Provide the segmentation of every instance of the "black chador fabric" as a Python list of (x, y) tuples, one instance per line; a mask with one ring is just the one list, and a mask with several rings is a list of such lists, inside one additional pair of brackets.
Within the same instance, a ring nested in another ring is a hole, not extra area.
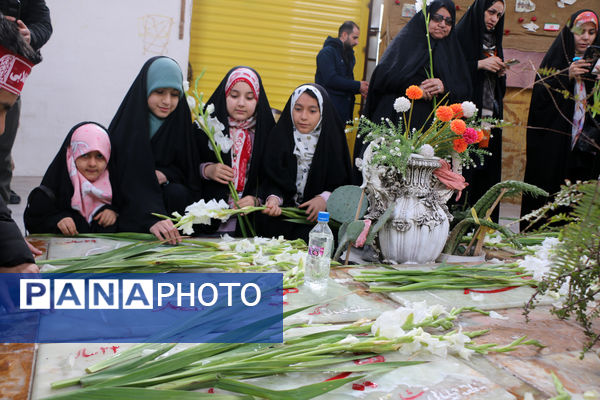
[(11, 217), (11, 212), (4, 202), (3, 198), (0, 196), (0, 267), (11, 267), (25, 263), (35, 263), (34, 258), (25, 241), (18, 226)]
[[(404, 96), (407, 88), (412, 85), (419, 85), (426, 79), (430, 64), (427, 40), (425, 19), (422, 12), (418, 12), (397, 35), (385, 51), (380, 62), (373, 72), (370, 82), (365, 114), (371, 121), (377, 122), (382, 118), (388, 118), (394, 122), (398, 122), (398, 114), (393, 107), (395, 99), (400, 96)], [(443, 82), (445, 90), (448, 94), (447, 101), (452, 102), (462, 102), (471, 98), (471, 85), (469, 72), (460, 46), (456, 38), (453, 25), (448, 37), (437, 40), (430, 38), (433, 60), (434, 78), (438, 78)], [(414, 102), (411, 120), (411, 125), (418, 129), (425, 123), (433, 108), (433, 101), (418, 100)], [(442, 7), (447, 9), (452, 19), (455, 20), (455, 4), (450, 0), (434, 0), (427, 8), (429, 14), (433, 15)], [(364, 150), (362, 140), (357, 140), (353, 157), (361, 157)], [(360, 173), (354, 176), (360, 183)], [(443, 96), (437, 96), (438, 100)]]
[[(83, 125), (94, 124), (106, 129), (99, 124), (92, 122), (82, 122), (73, 127), (68, 134), (58, 152), (48, 168), (42, 180), (41, 185), (33, 189), (29, 196), (24, 215), (25, 227), (29, 233), (53, 233), (62, 234), (56, 223), (67, 217), (72, 218), (79, 233), (107, 233), (116, 231), (116, 224), (106, 227), (102, 227), (94, 220), (90, 225), (78, 210), (74, 210), (71, 206), (71, 201), (74, 191), (73, 185), (70, 179), (67, 166), (66, 155), (67, 149), (71, 142), (72, 136), (76, 129)], [(119, 213), (112, 205), (104, 205), (96, 214), (107, 208)], [(111, 158), (109, 164), (113, 162)]]
[[(148, 69), (153, 62), (160, 57), (153, 57), (146, 62), (131, 86), (109, 126), (108, 130), (112, 145), (111, 161), (109, 167), (111, 183), (113, 187), (113, 203), (120, 211), (118, 222), (118, 231), (147, 232), (152, 225), (160, 220), (151, 213), (167, 214), (180, 208), (178, 203), (169, 208), (164, 199), (174, 199), (183, 204), (192, 202), (199, 197), (200, 183), (198, 172), (198, 159), (192, 136), (192, 122), (191, 115), (185, 96), (181, 97), (176, 108), (165, 120), (154, 136), (150, 139), (149, 115), (150, 111), (147, 102), (147, 77)], [(155, 174), (156, 169), (164, 173), (170, 183), (160, 186)]]
[[(478, 60), (486, 58), (483, 47), (486, 34), (492, 37), (495, 45), (495, 55), (504, 60), (502, 42), (504, 30), (504, 15), (499, 19), (495, 28), (492, 32), (487, 32), (484, 19), (486, 10), (500, 0), (476, 0), (469, 8), (456, 27), (456, 35), (468, 65), (473, 86), (473, 94), (471, 101), (478, 107), (480, 117), (483, 106), (484, 85), (493, 84), (493, 104), (492, 108), (494, 118), (503, 119), (503, 100), (506, 90), (506, 76), (500, 77), (493, 72), (477, 69)], [(492, 186), (501, 180), (502, 150), (502, 129), (493, 129), (487, 150), (491, 152), (491, 156), (486, 156), (483, 165), (478, 165), (474, 168), (464, 169), (463, 174), (469, 185), (462, 197), (472, 205)]]
[[(351, 184), (351, 168), (348, 147), (343, 133), (345, 127), (338, 115), (324, 88), (316, 84), (311, 84), (321, 93), (323, 100), (323, 111), (321, 117), (321, 130), (309, 171), (303, 194), (303, 202), (309, 201), (326, 190), (331, 192), (340, 186)], [(270, 133), (265, 151), (263, 166), (265, 177), (264, 185), (261, 186), (261, 193), (265, 198), (272, 194), (279, 196), (283, 201), (283, 206), (295, 206), (294, 197), (297, 191), (296, 183), (297, 177), (297, 159), (294, 153), (295, 144), (294, 139), (294, 126), (291, 111), (291, 97), (290, 97), (277, 124)], [(301, 237), (306, 239), (311, 226), (288, 223), (278, 220), (273, 220), (281, 223), (277, 225), (280, 230), (277, 234), (282, 234), (287, 238), (294, 238)], [(290, 229), (295, 231), (290, 234)]]
[[(571, 147), (571, 134), (575, 103), (573, 99), (575, 80), (569, 80), (568, 68), (575, 54), (575, 46), (574, 37), (571, 31), (575, 18), (582, 12), (592, 10), (580, 10), (571, 16), (568, 24), (561, 31), (542, 60), (540, 68), (552, 68), (562, 72), (535, 84), (532, 93), (528, 120), (525, 182), (539, 186), (552, 194), (557, 192), (566, 179), (573, 181), (578, 180), (597, 179), (600, 172), (600, 154), (585, 153)], [(544, 205), (548, 199), (523, 196), (520, 215), (524, 215)], [(592, 91), (594, 80), (584, 79), (588, 96)], [(586, 115), (586, 126), (592, 121), (589, 111)], [(593, 44), (600, 45), (600, 35), (597, 35)], [(570, 95), (566, 99), (561, 91), (568, 91)], [(588, 97), (588, 106), (594, 98)], [(600, 116), (596, 116), (596, 122), (600, 123)]]
[[(226, 104), (225, 87), (230, 74), (238, 68), (247, 68), (253, 71), (259, 79), (260, 91), (254, 115), (256, 122), (249, 170), (247, 174), (242, 197), (248, 195), (258, 197), (257, 193), (258, 185), (261, 176), (260, 169), (266, 138), (275, 123), (266, 92), (259, 74), (250, 67), (236, 66), (227, 73), (206, 104), (213, 104), (215, 108), (214, 115), (224, 126), (224, 134), (229, 138), (228, 114)], [(228, 186), (212, 180), (203, 180), (203, 198), (207, 200), (214, 199), (227, 201), (230, 192)], [(212, 149), (209, 148), (209, 140), (205, 133), (196, 127), (196, 140), (202, 162), (211, 162), (216, 163), (217, 159)], [(225, 165), (231, 166), (231, 150), (226, 153), (220, 153)]]

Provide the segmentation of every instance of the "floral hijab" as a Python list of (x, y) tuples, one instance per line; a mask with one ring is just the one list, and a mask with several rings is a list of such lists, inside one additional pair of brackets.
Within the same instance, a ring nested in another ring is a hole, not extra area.
[(308, 174), (321, 132), (323, 113), (323, 96), (315, 86), (309, 85), (302, 85), (293, 92), (291, 99), (291, 106), (290, 111), (293, 123), (293, 112), (296, 102), (302, 94), (309, 90), (317, 97), (320, 113), (320, 118), (314, 130), (307, 134), (300, 133), (294, 124), (293, 132), (294, 140), (294, 149), (293, 153), (297, 159), (297, 174), (296, 185), (297, 191), (294, 199), (301, 202), (308, 177)]
[(101, 153), (108, 163), (110, 158), (111, 148), (109, 137), (106, 131), (98, 125), (90, 123), (80, 126), (74, 131), (68, 149), (67, 147), (66, 161), (70, 179), (73, 185), (73, 194), (71, 200), (71, 207), (76, 210), (90, 223), (95, 213), (106, 204), (111, 204), (112, 194), (108, 168), (93, 182), (88, 181), (77, 169), (75, 161), (77, 158), (93, 151), (97, 151)]

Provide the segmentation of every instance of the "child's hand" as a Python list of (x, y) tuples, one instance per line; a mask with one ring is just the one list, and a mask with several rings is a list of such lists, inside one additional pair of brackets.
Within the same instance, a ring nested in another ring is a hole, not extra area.
[(219, 163), (213, 163), (205, 167), (204, 172), (205, 176), (212, 180), (223, 184), (227, 184), (233, 181), (234, 177), (234, 172), (232, 168), (223, 164)]
[(327, 202), (319, 194), (312, 199), (300, 205), (299, 204), (299, 208), (307, 207), (306, 212), (308, 215), (307, 220), (313, 222), (317, 221), (318, 213), (321, 211), (326, 211), (327, 207)]
[(167, 182), (168, 180), (165, 174), (162, 172), (158, 170), (155, 170), (155, 172), (157, 179), (158, 183), (161, 185)]
[(26, 239), (25, 240), (25, 241), (33, 256), (36, 257), (42, 255), (43, 253), (42, 251), (34, 246)]
[(279, 206), (279, 199), (275, 196), (269, 196), (267, 199), (265, 206), (266, 208), (261, 212), (263, 213), (273, 217), (277, 217), (277, 216), (281, 215), (281, 209)]
[(242, 208), (250, 206), (256, 206), (260, 205), (259, 200), (255, 197), (251, 195), (249, 195), (242, 197), (237, 203), (237, 207), (234, 204), (234, 208), (238, 208)]
[(117, 215), (114, 211), (109, 209), (105, 209), (96, 215), (96, 216), (92, 219), (98, 221), (98, 224), (103, 227), (106, 227), (114, 225), (117, 219)]
[(76, 226), (73, 219), (70, 217), (66, 217), (62, 219), (57, 223), (57, 226), (63, 235), (68, 236), (74, 236), (78, 235), (78, 230), (77, 232)]
[(182, 239), (177, 228), (173, 224), (171, 220), (162, 220), (157, 222), (150, 228), (150, 232), (156, 236), (160, 240), (166, 240), (170, 244), (174, 245), (180, 243), (181, 243)]

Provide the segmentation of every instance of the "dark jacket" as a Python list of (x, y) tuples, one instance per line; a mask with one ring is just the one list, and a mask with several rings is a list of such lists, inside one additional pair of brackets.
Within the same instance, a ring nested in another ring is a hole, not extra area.
[(360, 93), (360, 82), (354, 79), (353, 71), (356, 61), (352, 48), (344, 52), (344, 46), (339, 38), (328, 37), (325, 41), (323, 47), (318, 54), (316, 59), (317, 67), (315, 77), (315, 82), (325, 88), (340, 117), (344, 122), (352, 119), (354, 100), (354, 95)]
[[(49, 9), (46, 5), (45, 0), (20, 0), (20, 18), (30, 31), (31, 39), (30, 45), (35, 50), (39, 50), (49, 39), (52, 33), (52, 28)], [(10, 3), (15, 3), (15, 0), (0, 0), (0, 10), (6, 15), (10, 15), (6, 13)]]
[(34, 258), (25, 241), (18, 226), (11, 217), (11, 213), (0, 196), (0, 266), (5, 267), (10, 267), (25, 263), (35, 263)]

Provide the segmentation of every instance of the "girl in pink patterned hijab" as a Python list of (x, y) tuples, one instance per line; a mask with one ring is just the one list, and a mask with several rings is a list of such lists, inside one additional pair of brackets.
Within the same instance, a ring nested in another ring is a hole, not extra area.
[[(70, 145), (67, 149), (67, 167), (74, 191), (71, 201), (71, 207), (76, 210), (90, 223), (97, 211), (106, 204), (110, 204), (112, 199), (112, 192), (107, 167), (110, 157), (111, 147), (108, 135), (104, 129), (95, 124), (85, 124), (76, 129), (72, 136)], [(115, 222), (116, 218), (105, 214), (114, 214), (114, 211), (108, 209), (101, 212), (96, 218), (105, 222)]]
[(111, 143), (106, 130), (97, 123), (85, 122), (75, 126), (67, 136), (63, 145), (44, 176), (41, 185), (33, 190), (29, 197), (24, 217), (27, 230), (32, 233), (60, 233), (71, 236), (83, 233), (116, 232), (117, 213), (111, 206), (113, 195), (107, 167), (111, 153)]

